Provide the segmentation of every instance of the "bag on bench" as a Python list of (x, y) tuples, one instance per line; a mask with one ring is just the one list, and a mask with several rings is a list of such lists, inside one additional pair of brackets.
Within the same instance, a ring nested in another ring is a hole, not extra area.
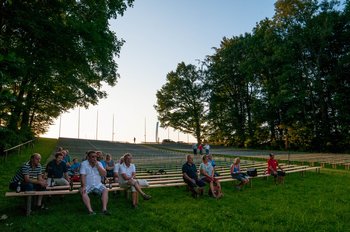
[(257, 169), (255, 168), (248, 168), (247, 171), (247, 175), (251, 177), (253, 177), (257, 176)]

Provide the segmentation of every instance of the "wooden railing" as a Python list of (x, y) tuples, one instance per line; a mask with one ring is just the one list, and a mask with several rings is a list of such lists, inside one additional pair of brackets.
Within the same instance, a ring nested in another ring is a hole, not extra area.
[(18, 156), (26, 145), (31, 146), (32, 146), (34, 142), (36, 139), (37, 138), (33, 139), (24, 143), (20, 144), (8, 149), (4, 150), (3, 159), (5, 161), (6, 161), (9, 154), (12, 153), (17, 150), (17, 152)]

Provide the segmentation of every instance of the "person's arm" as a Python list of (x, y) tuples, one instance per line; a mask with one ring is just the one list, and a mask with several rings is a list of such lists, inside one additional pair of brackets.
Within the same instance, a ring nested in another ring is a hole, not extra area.
[(101, 177), (102, 175), (102, 177), (106, 176), (106, 172), (107, 174), (106, 170), (105, 170), (100, 162), (97, 162), (96, 164), (98, 171)]
[(81, 194), (85, 194), (86, 192), (86, 176), (85, 174), (81, 174), (80, 177), (81, 185), (81, 189), (80, 187)]
[(185, 179), (192, 182), (193, 183), (195, 183), (195, 180), (191, 178), (186, 174), (188, 173), (183, 172), (183, 175), (184, 179)]
[(70, 180), (70, 176), (69, 178), (68, 172), (64, 172), (64, 176), (67, 181), (69, 182)]

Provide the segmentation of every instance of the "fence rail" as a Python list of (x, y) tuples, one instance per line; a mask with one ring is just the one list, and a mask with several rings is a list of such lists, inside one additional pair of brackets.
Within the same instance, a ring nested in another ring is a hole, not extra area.
[(29, 146), (34, 144), (33, 143), (36, 139), (37, 138), (33, 139), (29, 141), (23, 143), (15, 146), (11, 148), (4, 150), (4, 154), (3, 159), (5, 162), (7, 159), (7, 157), (9, 154), (10, 153), (16, 150), (17, 150), (17, 154), (19, 155), (20, 154), (23, 147), (27, 145)]

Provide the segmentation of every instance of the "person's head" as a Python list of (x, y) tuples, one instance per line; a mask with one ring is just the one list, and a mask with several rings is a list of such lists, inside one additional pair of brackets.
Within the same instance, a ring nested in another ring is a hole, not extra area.
[(100, 160), (102, 155), (102, 152), (101, 151), (97, 151), (95, 152), (97, 156), (97, 160)]
[(270, 153), (269, 155), (270, 159), (274, 159), (275, 156), (274, 153)]
[(234, 164), (239, 164), (240, 162), (240, 158), (238, 157), (237, 156), (234, 160)]
[(39, 153), (33, 153), (35, 154), (31, 155), (30, 159), (30, 163), (34, 166), (38, 166), (40, 164), (41, 156)]
[(207, 163), (208, 161), (208, 159), (206, 155), (203, 155), (202, 158), (203, 163)]
[(187, 158), (187, 163), (193, 163), (193, 156), (189, 154), (188, 156), (187, 154), (186, 160)]
[(77, 158), (73, 158), (73, 163), (78, 163), (78, 159)]
[(106, 154), (106, 161), (110, 161), (111, 159), (111, 155), (110, 154)]
[(95, 165), (97, 162), (97, 156), (96, 152), (91, 150), (92, 151), (88, 151), (87, 154), (87, 158), (89, 162), (91, 165)]
[(121, 165), (124, 161), (124, 155), (120, 157), (119, 162)]
[(63, 156), (62, 152), (56, 152), (55, 155), (55, 159), (57, 163), (59, 163), (63, 160)]
[(130, 153), (126, 153), (125, 155), (124, 153), (124, 163), (128, 165), (130, 164), (132, 159), (132, 155)]
[(57, 152), (58, 150), (58, 152), (63, 150), (63, 147), (58, 147)]

